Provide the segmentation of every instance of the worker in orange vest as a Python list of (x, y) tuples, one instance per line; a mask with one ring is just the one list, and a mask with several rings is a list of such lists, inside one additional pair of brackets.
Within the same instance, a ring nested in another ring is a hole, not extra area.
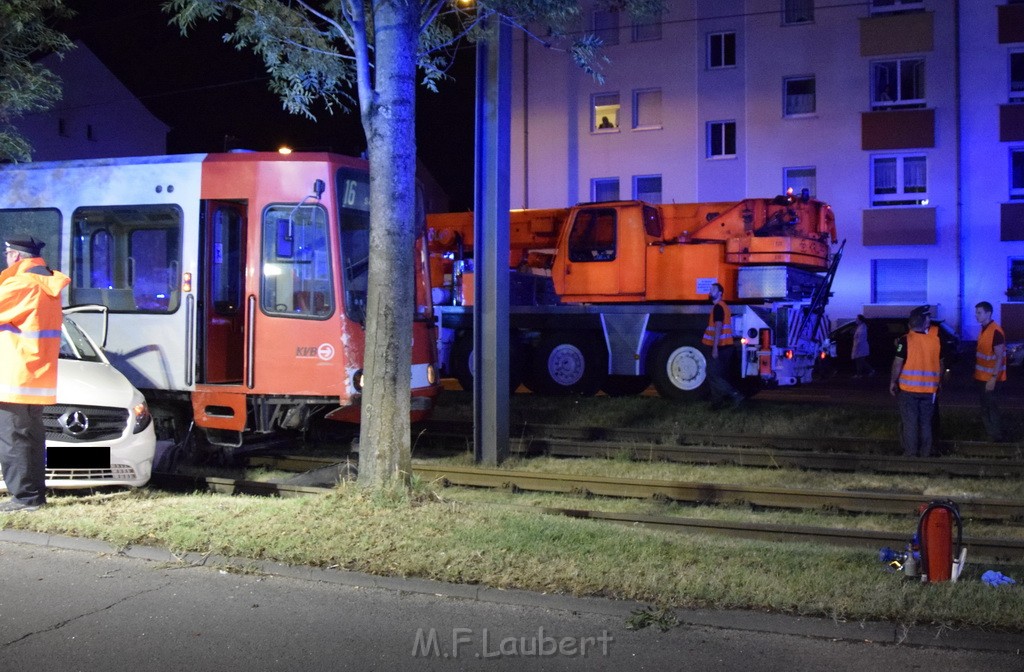
[(974, 380), (978, 381), (978, 386), (982, 420), (990, 441), (996, 442), (1003, 440), (1000, 413), (997, 401), (997, 393), (998, 383), (1006, 381), (1006, 342), (1004, 330), (992, 319), (993, 307), (988, 301), (982, 301), (975, 305), (975, 316), (981, 328), (977, 343)]
[(928, 313), (915, 310), (908, 320), (910, 331), (898, 341), (896, 354), (891, 370), (890, 393), (897, 398), (902, 424), (902, 439), (904, 455), (927, 457), (932, 455), (932, 422), (942, 374), (941, 344), (936, 330), (930, 330), (930, 317)]
[(45, 432), (42, 407), (56, 402), (57, 372), (62, 326), (61, 291), (71, 281), (66, 275), (48, 268), (39, 253), (45, 244), (33, 238), (26, 240), (10, 240), (6, 242), (6, 269), (0, 275), (0, 417), (0, 468), (11, 499), (0, 504), (0, 512), (33, 511), (45, 504)]
[(711, 285), (709, 297), (713, 305), (702, 341), (707, 362), (707, 379), (710, 390), (712, 407), (716, 410), (729, 401), (734, 409), (739, 407), (744, 400), (742, 394), (735, 389), (727, 378), (727, 372), (733, 356), (734, 342), (730, 308), (722, 298), (724, 291), (723, 286), (716, 282)]

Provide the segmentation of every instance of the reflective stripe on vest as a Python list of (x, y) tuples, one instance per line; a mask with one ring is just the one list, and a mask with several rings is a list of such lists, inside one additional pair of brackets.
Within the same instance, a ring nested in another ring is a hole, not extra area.
[[(1003, 335), (1005, 345), (1005, 335), (1001, 327), (993, 321), (982, 330), (978, 340), (974, 376), (975, 380), (986, 382), (992, 378), (997, 369), (998, 359), (994, 349), (994, 337), (997, 332)], [(1004, 349), (998, 381), (1006, 381), (1006, 358)]]
[(940, 343), (938, 337), (933, 333), (924, 334), (914, 331), (907, 333), (907, 347), (908, 351), (904, 366), (899, 377), (899, 386), (901, 390), (912, 393), (931, 394), (938, 392), (941, 374), (939, 366), (940, 358)]
[(29, 331), (23, 331), (12, 325), (8, 324), (0, 325), (0, 332), (10, 332), (22, 338), (32, 338), (36, 339), (49, 338), (55, 338), (59, 339), (61, 336), (61, 332), (59, 329), (55, 330)]
[[(721, 306), (723, 310), (723, 316), (722, 329), (719, 335), (718, 346), (733, 345), (734, 341), (733, 337), (731, 315), (731, 311), (727, 304), (723, 301), (719, 301), (715, 306)], [(709, 346), (714, 345), (714, 335), (715, 329), (714, 312), (714, 308), (712, 308), (707, 326), (702, 339), (703, 344)]]

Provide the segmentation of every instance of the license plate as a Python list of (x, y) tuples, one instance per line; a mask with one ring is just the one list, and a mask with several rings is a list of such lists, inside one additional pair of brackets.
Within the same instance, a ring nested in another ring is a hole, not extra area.
[(110, 447), (65, 447), (57, 446), (46, 448), (46, 468), (51, 469), (110, 469)]

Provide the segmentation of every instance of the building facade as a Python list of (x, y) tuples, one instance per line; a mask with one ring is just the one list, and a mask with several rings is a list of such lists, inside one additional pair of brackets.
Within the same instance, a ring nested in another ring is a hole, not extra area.
[(48, 55), (40, 61), (46, 68), (60, 77), (63, 89), (62, 99), (50, 110), (26, 115), (17, 121), (18, 130), (27, 137), (32, 146), (32, 160), (45, 161), (154, 155), (166, 154), (169, 127), (150, 112), (131, 91), (124, 86), (84, 43), (80, 42), (62, 58)]
[(579, 70), (565, 55), (519, 34), (513, 47), (512, 207), (561, 207), (581, 201), (637, 198), (654, 202), (732, 201), (803, 189), (834, 206), (841, 238), (847, 241), (829, 312), (838, 323), (862, 314), (899, 314), (925, 302), (969, 340), (977, 336), (974, 303), (989, 300), (1011, 338), (1024, 338), (1024, 3), (1020, 0), (869, 0), (844, 4), (819, 0), (666, 0), (666, 11), (659, 19), (636, 24), (626, 14), (589, 9), (583, 27), (603, 38), (607, 57), (602, 84)]

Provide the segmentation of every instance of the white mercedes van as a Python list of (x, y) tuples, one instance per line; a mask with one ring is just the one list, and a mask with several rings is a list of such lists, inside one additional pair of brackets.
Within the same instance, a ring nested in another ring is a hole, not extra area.
[(63, 323), (58, 374), (57, 403), (44, 408), (44, 419), (46, 434), (46, 488), (76, 489), (104, 486), (140, 487), (150, 480), (154, 458), (156, 439), (151, 415), (143, 395), (119, 372), (111, 365), (95, 342), (75, 323), (73, 315), (66, 314)]

